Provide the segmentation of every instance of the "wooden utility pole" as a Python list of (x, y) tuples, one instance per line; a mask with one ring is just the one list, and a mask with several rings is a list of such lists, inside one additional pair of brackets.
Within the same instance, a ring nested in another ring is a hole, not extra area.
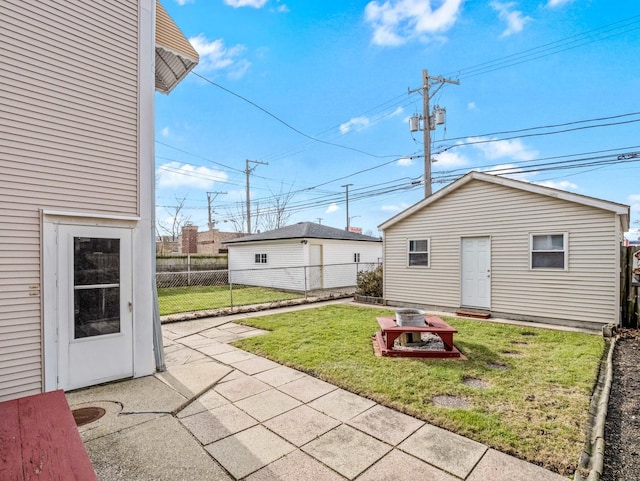
[[(209, 230), (213, 230), (215, 226), (215, 221), (212, 220), (212, 200), (213, 200), (220, 194), (227, 194), (227, 192), (207, 192), (208, 208), (208, 224)], [(212, 195), (214, 195), (213, 199)]]
[(245, 171), (246, 175), (246, 205), (247, 227), (247, 233), (251, 235), (251, 221), (250, 198), (250, 174), (257, 166), (257, 165), (252, 168), (249, 167), (249, 163), (265, 165), (269, 164), (266, 162), (250, 160), (246, 159), (246, 167)]
[[(429, 103), (431, 98), (447, 83), (459, 85), (459, 81), (445, 78), (441, 76), (435, 77), (429, 77), (427, 69), (422, 70), (422, 87), (413, 90), (409, 90), (409, 94), (422, 90), (423, 99), (423, 128), (424, 168), (424, 184), (425, 198), (432, 194), (431, 155), (431, 136), (430, 131), (435, 128), (435, 123), (432, 124), (432, 117), (430, 113), (430, 107)], [(433, 85), (438, 85), (434, 92), (430, 94), (430, 90)]]
[(349, 221), (349, 187), (353, 185), (354, 184), (348, 184), (340, 186), (346, 188), (346, 231), (349, 231), (349, 226), (350, 228)]

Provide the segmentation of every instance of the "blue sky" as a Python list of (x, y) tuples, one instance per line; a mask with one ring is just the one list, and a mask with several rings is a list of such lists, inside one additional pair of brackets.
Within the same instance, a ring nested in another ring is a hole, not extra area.
[(268, 224), (267, 214), (277, 199), (286, 201), (289, 222), (312, 221), (344, 229), (346, 224), (345, 185), (349, 185), (349, 223), (377, 236), (377, 225), (424, 197), (422, 132), (409, 132), (408, 118), (423, 112), (421, 92), (407, 93), (422, 86), (422, 70), (460, 82), (432, 88), (431, 104), (446, 109), (446, 122), (432, 132), (433, 192), (470, 170), (499, 171), (520, 179), (632, 206), (632, 227), (640, 228), (640, 3), (617, 0), (544, 0), (534, 1), (418, 0), (359, 1), (337, 0), (163, 0), (163, 5), (200, 53), (200, 66), (168, 95), (156, 94), (156, 200), (158, 221), (166, 226), (180, 200), (184, 200), (182, 214), (205, 231), (208, 221), (207, 192), (212, 192), (213, 219), (220, 230), (233, 231), (246, 200), (246, 159), (262, 163), (251, 163), (251, 205), (261, 213), (251, 219), (254, 230)]

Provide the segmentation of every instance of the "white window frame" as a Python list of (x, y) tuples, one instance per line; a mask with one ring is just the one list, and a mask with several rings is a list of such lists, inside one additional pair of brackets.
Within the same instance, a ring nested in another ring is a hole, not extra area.
[[(431, 264), (431, 242), (430, 238), (426, 237), (424, 238), (415, 238), (407, 239), (406, 247), (407, 249), (407, 267), (412, 268), (430, 268)], [(412, 254), (424, 254), (427, 254), (427, 265), (411, 265), (410, 259)], [(411, 242), (419, 242), (422, 241), (427, 241), (427, 251), (411, 251)]]
[(360, 263), (361, 256), (359, 252), (355, 252), (357, 253), (354, 253), (353, 262), (356, 263)]
[(268, 264), (268, 254), (266, 253), (255, 253), (254, 256), (254, 263), (257, 264)]
[[(529, 270), (541, 271), (539, 270), (548, 271), (569, 271), (569, 264), (568, 266), (569, 257), (568, 232), (546, 232), (542, 233), (530, 233), (529, 254)], [(533, 257), (536, 252), (544, 253), (547, 252), (551, 252), (555, 253), (559, 252), (563, 252), (563, 267), (533, 267)], [(534, 237), (540, 237), (542, 236), (562, 236), (563, 240), (563, 247), (562, 251), (558, 250), (538, 250), (534, 251)]]

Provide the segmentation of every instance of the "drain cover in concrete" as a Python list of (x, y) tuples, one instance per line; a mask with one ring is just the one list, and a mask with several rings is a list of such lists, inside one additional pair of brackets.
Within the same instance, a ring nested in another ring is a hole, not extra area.
[(467, 409), (470, 407), (468, 402), (464, 399), (460, 397), (444, 395), (433, 396), (432, 400), (433, 404), (440, 407), (452, 408), (463, 409)]
[(86, 407), (75, 409), (72, 412), (75, 421), (77, 426), (83, 426), (91, 423), (96, 421), (105, 415), (106, 410), (100, 407), (90, 406), (91, 407)]

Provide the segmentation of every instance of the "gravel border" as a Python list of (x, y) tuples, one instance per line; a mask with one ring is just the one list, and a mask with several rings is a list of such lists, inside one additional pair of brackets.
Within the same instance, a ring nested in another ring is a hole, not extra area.
[[(581, 455), (574, 477), (574, 481), (599, 481), (603, 471), (605, 447), (604, 434), (607, 411), (613, 376), (613, 354), (618, 337), (613, 332), (602, 329), (605, 340), (609, 345), (607, 354), (601, 361), (598, 378), (591, 401), (587, 429), (587, 439), (585, 447)], [(608, 338), (608, 333), (613, 334)]]

